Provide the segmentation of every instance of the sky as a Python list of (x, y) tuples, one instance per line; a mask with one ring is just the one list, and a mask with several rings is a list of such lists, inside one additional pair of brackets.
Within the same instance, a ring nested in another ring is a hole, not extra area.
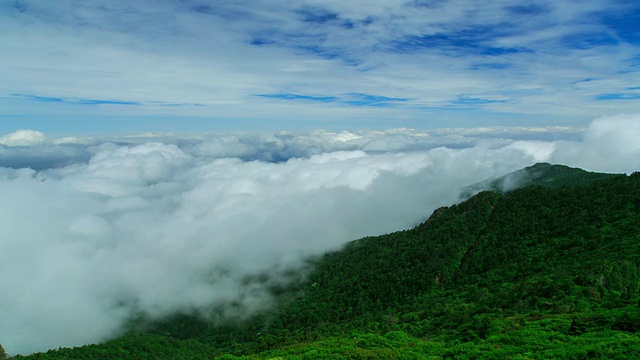
[(152, 131), (309, 131), (317, 129), (339, 130), (497, 126), (586, 126), (594, 118), (638, 111), (640, 100), (640, 3), (631, 0), (539, 1), (402, 0), (368, 1), (303, 0), (277, 1), (154, 0), (124, 1), (106, 0), (6, 0), (0, 1), (0, 134), (29, 128), (51, 134), (147, 132)]
[[(335, 250), (351, 240), (410, 228), (425, 220), (436, 208), (460, 202), (463, 187), (543, 161), (605, 172), (628, 173), (640, 170), (640, 4), (634, 1), (581, 1), (492, 2), (428, 0), (344, 1), (232, 1), (0, 0), (0, 342), (10, 355), (99, 342), (118, 336), (130, 315), (143, 313), (154, 319), (178, 312), (196, 312), (208, 319), (212, 306), (240, 303), (240, 310), (223, 312), (224, 317), (240, 318), (274, 306), (265, 286), (290, 280), (287, 274), (306, 274), (306, 259)], [(268, 273), (268, 284), (255, 284), (246, 279)]]

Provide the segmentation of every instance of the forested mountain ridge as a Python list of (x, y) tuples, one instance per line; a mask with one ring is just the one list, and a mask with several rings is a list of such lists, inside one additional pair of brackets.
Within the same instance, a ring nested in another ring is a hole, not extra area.
[[(309, 274), (304, 279), (285, 288), (273, 288), (282, 305), (243, 323), (213, 326), (205, 320), (184, 314), (152, 324), (150, 332), (129, 335), (106, 343), (33, 355), (27, 358), (208, 358), (212, 356), (260, 358), (369, 358), (373, 359), (454, 358), (632, 358), (640, 356), (640, 174), (605, 176), (558, 168), (573, 175), (546, 182), (559, 184), (545, 187), (535, 184), (508, 192), (482, 192), (459, 204), (438, 210), (425, 222), (410, 230), (353, 241), (340, 250), (313, 260)], [(556, 169), (554, 165), (543, 164), (533, 168)], [(574, 181), (575, 174), (590, 180)], [(545, 183), (544, 176), (535, 181)]]
[(559, 187), (576, 186), (585, 185), (595, 181), (607, 179), (621, 175), (621, 174), (590, 172), (579, 168), (575, 168), (564, 165), (546, 163), (538, 163), (496, 178), (492, 178), (466, 187), (462, 193), (462, 198), (466, 199), (475, 194), (481, 191), (485, 191), (508, 192), (520, 188), (528, 186), (537, 186), (553, 188)]

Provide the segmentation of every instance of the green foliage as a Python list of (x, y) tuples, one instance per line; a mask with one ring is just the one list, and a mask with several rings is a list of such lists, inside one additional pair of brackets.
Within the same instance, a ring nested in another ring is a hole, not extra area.
[(123, 337), (97, 345), (90, 345), (73, 348), (64, 348), (56, 350), (51, 350), (45, 353), (36, 354), (26, 357), (18, 356), (14, 359), (124, 359), (209, 359), (214, 354), (214, 350), (213, 346), (207, 345), (195, 340), (180, 340), (169, 337), (151, 334), (138, 334)]
[(463, 197), (466, 198), (479, 191), (486, 190), (490, 190), (498, 192), (507, 192), (519, 188), (530, 186), (536, 186), (549, 188), (572, 187), (586, 185), (590, 184), (595, 181), (609, 179), (621, 175), (613, 174), (588, 172), (582, 169), (565, 166), (546, 163), (539, 163), (497, 178), (488, 180), (468, 186), (463, 192)]
[(8, 356), (5, 351), (1, 344), (0, 345), (0, 360), (3, 360), (8, 359)]
[(101, 344), (34, 355), (28, 358), (201, 358), (224, 355), (228, 359), (427, 359), (432, 358), (481, 359), (585, 359), (589, 358), (618, 359), (638, 357), (640, 348), (640, 174), (603, 176), (573, 169), (542, 164), (528, 170), (544, 173), (532, 179), (546, 186), (531, 186), (505, 193), (483, 192), (460, 204), (438, 210), (426, 221), (413, 229), (351, 242), (341, 250), (313, 260), (313, 269), (304, 280), (277, 291), (281, 306), (240, 324), (211, 324), (190, 315), (179, 315), (148, 325), (152, 333), (132, 335)]

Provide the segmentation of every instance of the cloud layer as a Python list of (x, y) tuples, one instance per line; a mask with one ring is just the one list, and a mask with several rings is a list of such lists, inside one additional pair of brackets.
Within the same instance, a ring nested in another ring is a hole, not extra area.
[(0, 64), (5, 71), (0, 88), (0, 104), (8, 122), (20, 118), (56, 117), (58, 126), (69, 127), (69, 118), (80, 119), (82, 126), (111, 130), (110, 125), (99, 120), (143, 116), (182, 117), (169, 126), (174, 130), (204, 126), (193, 118), (207, 118), (213, 128), (231, 118), (236, 129), (260, 126), (265, 119), (292, 127), (335, 119), (351, 128), (363, 119), (380, 121), (379, 128), (447, 126), (443, 121), (456, 122), (455, 126), (472, 126), (479, 118), (494, 125), (532, 124), (546, 114), (546, 120), (585, 125), (592, 117), (636, 109), (640, 94), (637, 81), (640, 41), (637, 35), (639, 5), (631, 1), (585, 0), (578, 7), (571, 1), (499, 1), (480, 4), (469, 0), (431, 1), (390, 0), (385, 2), (304, 0), (260, 2), (245, 0), (221, 3), (204, 0), (172, 1), (142, 0), (121, 5), (105, 0), (87, 2), (18, 0), (0, 3), (0, 47), (4, 49)]
[[(54, 140), (29, 131), (2, 136), (2, 152), (15, 156), (14, 163), (26, 163), (30, 159), (49, 159), (44, 155), (57, 151), (67, 155), (51, 155), (54, 160), (38, 170), (18, 166), (0, 168), (0, 321), (0, 340), (9, 353), (23, 353), (100, 341), (117, 334), (124, 321), (135, 311), (158, 317), (177, 311), (205, 311), (211, 306), (237, 300), (247, 312), (270, 306), (263, 287), (246, 281), (247, 277), (269, 273), (272, 282), (284, 281), (285, 270), (301, 270), (305, 258), (337, 248), (351, 239), (409, 228), (424, 220), (435, 208), (457, 202), (461, 187), (541, 161), (555, 161), (602, 171), (629, 172), (640, 168), (640, 148), (635, 140), (640, 136), (640, 118), (637, 114), (598, 119), (585, 130), (583, 140), (542, 140), (533, 129), (450, 129), (428, 134), (403, 129), (384, 132), (222, 134), (194, 138), (153, 135), (106, 140), (94, 139)], [(549, 137), (570, 131), (556, 128)]]

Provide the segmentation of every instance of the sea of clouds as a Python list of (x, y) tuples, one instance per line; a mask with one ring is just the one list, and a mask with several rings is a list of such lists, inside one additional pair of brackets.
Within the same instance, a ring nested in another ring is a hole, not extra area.
[(305, 259), (340, 247), (352, 239), (410, 228), (425, 220), (434, 209), (460, 201), (460, 190), (465, 186), (542, 161), (565, 164), (598, 171), (630, 173), (640, 168), (640, 115), (621, 115), (594, 120), (586, 129), (554, 128), (495, 128), (342, 132), (202, 134), (196, 135), (147, 134), (106, 138), (52, 138), (31, 129), (0, 135), (0, 342), (9, 353), (24, 353), (97, 342), (115, 336), (132, 313), (143, 313), (156, 318), (179, 311), (201, 311), (230, 302), (241, 303), (243, 315), (268, 307), (270, 298), (262, 286), (244, 281), (251, 275), (269, 274), (274, 282), (287, 270), (304, 271)]

